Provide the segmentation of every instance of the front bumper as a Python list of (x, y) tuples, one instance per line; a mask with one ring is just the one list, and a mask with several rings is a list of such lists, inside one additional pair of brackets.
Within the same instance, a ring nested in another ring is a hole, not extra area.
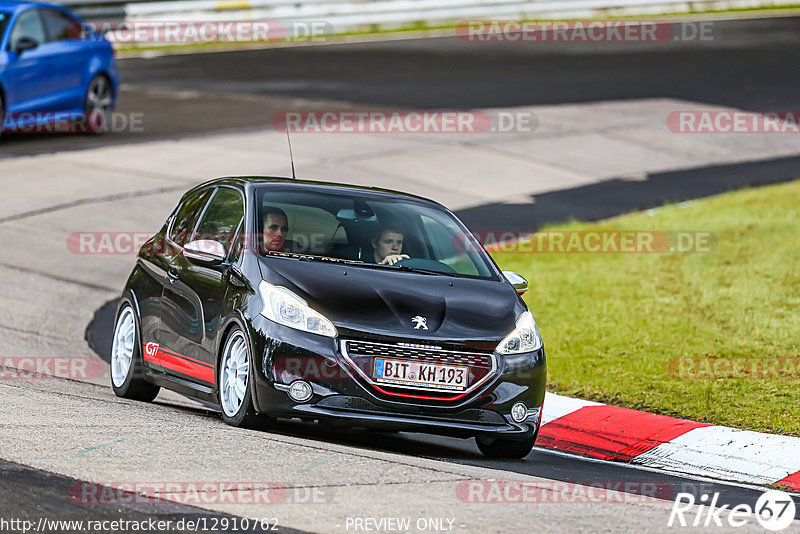
[[(492, 375), (464, 395), (428, 395), (416, 390), (388, 392), (371, 384), (343, 353), (340, 341), (283, 327), (258, 315), (252, 322), (251, 338), (254, 351), (254, 366), (253, 397), (256, 410), (274, 417), (300, 418), (325, 421), (346, 426), (420, 432), (465, 437), (487, 434), (523, 439), (531, 437), (537, 432), (546, 385), (546, 362), (544, 349), (530, 353), (510, 356), (492, 355), (496, 365)], [(307, 402), (295, 402), (287, 394), (288, 386), (296, 380), (304, 380), (312, 386), (313, 396)], [(510, 415), (512, 405), (523, 401), (529, 410), (528, 419), (519, 423), (513, 421)], [(380, 343), (432, 343), (428, 340), (383, 338)]]

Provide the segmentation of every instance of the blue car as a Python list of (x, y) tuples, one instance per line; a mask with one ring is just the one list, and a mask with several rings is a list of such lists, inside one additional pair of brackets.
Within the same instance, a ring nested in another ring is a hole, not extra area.
[(53, 125), (67, 121), (74, 127), (77, 122), (79, 132), (101, 133), (116, 104), (119, 82), (112, 46), (104, 37), (85, 31), (82, 21), (70, 11), (62, 6), (37, 2), (23, 2), (0, 0), (0, 113), (4, 117), (2, 131), (52, 131)]

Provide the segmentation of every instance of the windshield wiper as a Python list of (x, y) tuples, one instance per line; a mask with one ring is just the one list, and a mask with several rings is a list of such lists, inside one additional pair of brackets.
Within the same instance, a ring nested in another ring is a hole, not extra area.
[(397, 271), (411, 272), (423, 274), (436, 275), (445, 275), (450, 274), (443, 272), (425, 269), (415, 268), (404, 265), (393, 265), (369, 263), (365, 262), (350, 260), (343, 260), (345, 264), (358, 267), (385, 269)]
[(385, 269), (431, 275), (440, 276), (459, 276), (455, 273), (449, 273), (426, 269), (417, 268), (404, 265), (393, 265), (369, 263), (357, 260), (351, 260), (308, 254), (272, 251), (267, 255), (271, 256), (288, 257), (296, 259), (300, 261), (310, 261), (346, 265), (369, 268)]

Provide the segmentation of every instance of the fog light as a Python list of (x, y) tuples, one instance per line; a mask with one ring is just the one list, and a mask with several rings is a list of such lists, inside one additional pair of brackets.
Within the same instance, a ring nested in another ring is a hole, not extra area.
[(527, 408), (525, 404), (520, 402), (514, 405), (511, 410), (511, 416), (514, 422), (520, 423), (525, 420), (528, 414)]
[(301, 380), (297, 380), (290, 385), (288, 393), (291, 399), (297, 402), (304, 402), (308, 400), (312, 397), (313, 391), (310, 384)]

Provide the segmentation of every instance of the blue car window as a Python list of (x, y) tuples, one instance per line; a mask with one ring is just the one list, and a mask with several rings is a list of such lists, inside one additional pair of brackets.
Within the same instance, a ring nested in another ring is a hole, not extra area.
[(40, 14), (44, 24), (49, 41), (59, 41), (73, 39), (79, 37), (80, 33), (80, 29), (79, 24), (68, 15), (60, 10), (52, 9), (40, 9)]
[(7, 26), (10, 16), (8, 13), (0, 13), (0, 38), (1, 40), (4, 34), (5, 34), (5, 30)]
[(47, 41), (44, 27), (37, 11), (32, 9), (20, 14), (13, 28), (9, 44), (9, 50), (15, 50), (19, 40), (25, 37), (32, 39), (41, 44)]

